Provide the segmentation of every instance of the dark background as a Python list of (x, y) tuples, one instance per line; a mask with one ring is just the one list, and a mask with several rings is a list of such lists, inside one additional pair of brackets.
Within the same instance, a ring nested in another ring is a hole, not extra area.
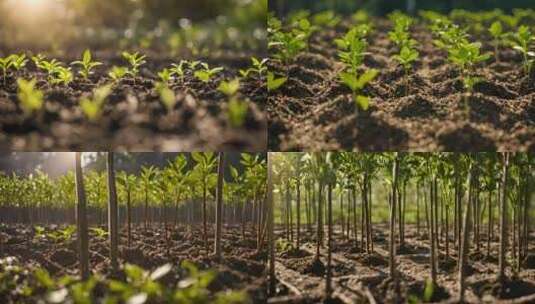
[[(331, 9), (343, 14), (351, 14), (360, 9), (364, 9), (374, 15), (384, 15), (395, 10), (407, 11), (407, 8), (410, 1), (404, 0), (269, 0), (269, 7), (270, 11), (275, 11), (279, 16), (283, 16), (292, 10), (307, 9), (314, 12), (327, 9)], [(414, 0), (414, 10), (433, 10), (446, 13), (454, 9), (479, 10), (492, 10), (498, 8), (508, 12), (515, 8), (535, 8), (535, 0)]]

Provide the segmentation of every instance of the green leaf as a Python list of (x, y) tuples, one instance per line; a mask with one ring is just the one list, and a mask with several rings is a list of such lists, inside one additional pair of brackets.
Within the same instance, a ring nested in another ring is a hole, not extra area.
[(171, 271), (172, 267), (172, 265), (168, 263), (161, 266), (156, 269), (150, 274), (150, 278), (155, 281), (163, 277)]
[(83, 54), (83, 62), (87, 64), (88, 63), (90, 63), (92, 58), (91, 53), (89, 49), (86, 49)]
[(500, 37), (502, 35), (503, 31), (502, 25), (500, 21), (496, 21), (490, 26), (489, 31), (491, 34), (495, 39)]
[(360, 95), (358, 95), (355, 97), (355, 101), (356, 103), (359, 108), (365, 111), (367, 111), (369, 107), (370, 101), (369, 97), (364, 96)]
[(425, 286), (423, 299), (425, 302), (429, 302), (432, 299), (434, 291), (434, 285), (432, 281), (431, 280), (427, 280), (426, 282), (426, 286)]
[(340, 80), (353, 91), (356, 91), (358, 88), (358, 80), (357, 76), (351, 73), (345, 72), (341, 72), (339, 75)]
[(218, 88), (219, 91), (228, 96), (231, 96), (236, 95), (240, 87), (240, 82), (239, 78), (235, 78), (234, 80), (228, 82), (224, 81), (221, 82)]
[(268, 91), (272, 91), (276, 90), (281, 87), (284, 83), (286, 83), (288, 79), (286, 77), (276, 78), (274, 74), (270, 72), (268, 74), (267, 81)]

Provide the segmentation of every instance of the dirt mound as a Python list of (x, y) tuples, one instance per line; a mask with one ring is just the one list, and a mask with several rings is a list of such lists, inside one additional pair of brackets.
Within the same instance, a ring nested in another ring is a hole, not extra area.
[(73, 264), (77, 262), (77, 256), (75, 252), (65, 249), (58, 249), (57, 251), (53, 252), (50, 256), (50, 260), (54, 262), (64, 266), (68, 266)]

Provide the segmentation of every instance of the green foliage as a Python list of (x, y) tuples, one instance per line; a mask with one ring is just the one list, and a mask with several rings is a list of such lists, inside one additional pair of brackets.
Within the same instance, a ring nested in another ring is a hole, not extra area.
[(400, 50), (405, 47), (412, 48), (417, 45), (416, 41), (410, 37), (410, 27), (413, 22), (412, 18), (403, 14), (399, 12), (395, 12), (389, 15), (390, 20), (395, 24), (393, 30), (388, 33), (390, 39), (398, 46)]
[(60, 66), (55, 69), (55, 70), (50, 80), (52, 84), (57, 85), (62, 84), (66, 86), (72, 82), (74, 78), (70, 68), (67, 68)]
[(18, 88), (18, 92), (17, 96), (20, 102), (21, 107), (26, 115), (28, 116), (41, 109), (43, 105), (43, 92), (35, 88), (36, 80), (34, 79), (27, 81), (23, 79), (17, 79)]
[(535, 61), (535, 52), (530, 50), (531, 41), (535, 41), (535, 37), (528, 27), (523, 25), (518, 28), (517, 32), (513, 34), (513, 39), (511, 43), (514, 49), (522, 53), (523, 59), (523, 66), (525, 74), (529, 74), (533, 65)]
[(185, 74), (185, 65), (188, 64), (188, 61), (184, 60), (182, 60), (178, 63), (180, 64), (172, 64), (172, 69), (171, 67), (170, 71), (172, 75), (177, 75), (181, 81), (183, 81)]
[(92, 227), (88, 229), (92, 232), (93, 232), (96, 238), (105, 239), (107, 237), (108, 233), (107, 231), (99, 227)]
[(465, 88), (466, 88), (471, 92), (474, 85), (481, 81), (481, 78), (473, 77), (472, 76), (476, 64), (487, 60), (490, 58), (490, 54), (480, 54), (481, 43), (476, 43), (462, 42), (455, 47), (449, 49), (449, 60), (454, 64), (458, 66), (461, 72), (461, 77)]
[(82, 55), (82, 60), (73, 62), (72, 65), (77, 65), (81, 66), (81, 71), (80, 69), (79, 73), (83, 78), (87, 80), (95, 67), (102, 65), (102, 63), (100, 62), (93, 62), (92, 59), (92, 55), (89, 49), (86, 49)]
[(206, 83), (210, 81), (210, 79), (214, 77), (216, 75), (224, 70), (224, 68), (222, 67), (218, 67), (211, 69), (207, 63), (201, 63), (201, 65), (202, 69), (194, 72), (194, 76), (199, 80)]
[(341, 81), (353, 91), (353, 97), (354, 101), (359, 108), (365, 111), (369, 109), (369, 97), (359, 94), (362, 89), (378, 75), (378, 71), (374, 69), (365, 71), (361, 76), (350, 73), (345, 72), (341, 72), (339, 75)]
[(268, 72), (267, 81), (267, 85), (268, 91), (274, 91), (276, 90), (286, 83), (288, 79), (287, 77), (283, 77), (277, 78), (274, 73), (270, 72)]
[(286, 64), (293, 60), (298, 54), (307, 48), (308, 44), (308, 31), (305, 30), (311, 25), (304, 22), (300, 22), (300, 28), (287, 32), (283, 31), (280, 22), (275, 17), (269, 18), (268, 27), (268, 31), (270, 34), (270, 39), (268, 44), (268, 48), (277, 50), (273, 55), (273, 58), (280, 60)]
[(240, 127), (244, 124), (249, 107), (247, 102), (240, 100), (237, 96), (240, 86), (240, 81), (238, 77), (233, 80), (228, 82), (224, 81), (221, 82), (218, 88), (219, 91), (226, 95), (229, 99), (228, 103), (227, 116), (230, 125), (236, 128)]
[(123, 58), (127, 60), (131, 67), (128, 71), (127, 73), (133, 77), (134, 78), (138, 75), (139, 71), (139, 69), (142, 65), (146, 63), (146, 55), (142, 55), (138, 53), (140, 52), (130, 53), (126, 51), (122, 53)]
[[(207, 304), (211, 303), (222, 304), (235, 304), (250, 303), (246, 293), (233, 291), (211, 292), (208, 287), (216, 277), (216, 272), (211, 270), (201, 271), (192, 263), (185, 260), (180, 264), (186, 273), (175, 287), (167, 287), (159, 281), (173, 272), (172, 264), (165, 264), (152, 271), (148, 271), (136, 265), (128, 264), (124, 265), (125, 280), (107, 279), (100, 276), (92, 276), (83, 282), (73, 276), (67, 275), (57, 278), (52, 277), (45, 269), (39, 268), (33, 269), (29, 272), (24, 270), (14, 258), (0, 259), (0, 293), (13, 295), (21, 302), (33, 302), (37, 299), (51, 303), (71, 303), (80, 304), (103, 303), (127, 303), (131, 304), (150, 303)], [(99, 286), (98, 291), (94, 289)]]
[(347, 32), (342, 39), (336, 39), (335, 42), (340, 50), (338, 54), (342, 62), (346, 65), (346, 69), (349, 69), (350, 73), (356, 74), (359, 66), (363, 63), (364, 57), (367, 53), (365, 52), (368, 45), (366, 38), (371, 28), (365, 24), (354, 27)]
[(76, 231), (76, 226), (72, 225), (68, 225), (68, 226), (63, 229), (62, 229), (51, 231), (46, 234), (47, 238), (53, 240), (56, 244), (60, 244), (65, 243), (70, 240)]
[(115, 82), (117, 82), (124, 78), (128, 72), (128, 69), (124, 67), (113, 66), (108, 73), (108, 76)]
[(256, 74), (260, 77), (266, 73), (267, 69), (266, 63), (269, 62), (267, 58), (260, 60), (255, 57), (251, 58), (252, 63), (252, 67), (245, 70), (240, 69), (240, 75), (245, 78), (246, 78), (252, 73)]
[(341, 21), (341, 17), (337, 15), (334, 11), (330, 10), (326, 10), (315, 14), (311, 17), (312, 24), (319, 27), (333, 27), (337, 26), (340, 22)]
[(102, 109), (106, 99), (112, 92), (112, 85), (108, 84), (97, 88), (93, 92), (93, 100), (87, 97), (83, 97), (80, 102), (81, 109), (89, 121), (94, 122), (101, 118), (102, 113)]
[(170, 81), (172, 76), (172, 72), (169, 69), (165, 68), (162, 71), (158, 72), (158, 75), (162, 83), (169, 84)]
[(399, 54), (392, 57), (396, 60), (403, 66), (405, 70), (410, 70), (412, 63), (418, 59), (419, 53), (418, 51), (407, 46), (403, 46)]
[(155, 85), (156, 92), (157, 90), (159, 97), (160, 95), (160, 100), (168, 112), (171, 112), (174, 108), (177, 102), (176, 96), (173, 90), (171, 90), (166, 82), (160, 82)]

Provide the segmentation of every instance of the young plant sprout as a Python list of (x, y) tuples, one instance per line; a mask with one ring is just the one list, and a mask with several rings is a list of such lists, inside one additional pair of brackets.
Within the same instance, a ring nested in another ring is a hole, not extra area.
[(378, 75), (378, 70), (372, 69), (368, 70), (359, 76), (357, 74), (345, 72), (341, 72), (339, 75), (341, 81), (347, 86), (351, 89), (354, 102), (356, 103), (357, 107), (364, 111), (368, 111), (370, 101), (369, 97), (365, 96), (361, 94), (361, 90)]
[(311, 18), (312, 23), (316, 26), (321, 27), (333, 27), (337, 26), (340, 22), (341, 21), (341, 17), (337, 15), (334, 11), (330, 10), (327, 10), (322, 12), (314, 14)]
[(480, 54), (481, 43), (472, 43), (466, 42), (464, 43), (460, 43), (457, 47), (449, 49), (449, 59), (453, 64), (457, 65), (461, 73), (461, 77), (463, 84), (464, 88), (471, 94), (475, 85), (483, 80), (483, 79), (479, 77), (473, 76), (474, 72), (475, 65), (480, 62), (486, 61), (490, 58), (490, 54)]
[(340, 39), (336, 39), (335, 42), (340, 50), (338, 54), (341, 60), (346, 66), (346, 67), (351, 73), (356, 74), (358, 67), (363, 63), (364, 57), (367, 53), (365, 51), (368, 45), (365, 38), (369, 31), (369, 26), (365, 25), (361, 25), (354, 27), (347, 32), (344, 37)]
[(61, 63), (59, 62), (55, 59), (48, 61), (43, 58), (38, 61), (33, 61), (36, 62), (37, 67), (47, 72), (49, 81), (52, 82), (54, 78), (54, 75), (58, 69), (59, 68), (61, 67)]
[(502, 25), (500, 21), (496, 21), (490, 26), (489, 31), (490, 33), (493, 38), (493, 42), (495, 50), (495, 56), (496, 62), (500, 62), (499, 55), (499, 46), (503, 40), (505, 36), (503, 32), (503, 30)]
[(122, 55), (129, 63), (131, 66), (127, 73), (131, 75), (134, 79), (134, 83), (135, 81), (135, 77), (138, 75), (140, 66), (146, 63), (146, 55), (141, 55), (137, 52), (132, 54), (127, 52), (123, 52)]
[(67, 68), (59, 66), (55, 70), (52, 75), (51, 82), (52, 84), (57, 85), (62, 84), (66, 86), (72, 82), (74, 78), (70, 68)]
[(244, 78), (246, 78), (252, 73), (254, 73), (260, 76), (264, 75), (267, 70), (267, 68), (266, 64), (268, 61), (267, 57), (261, 60), (260, 60), (254, 57), (251, 58), (252, 62), (252, 67), (248, 69), (239, 71), (240, 75)]
[(7, 56), (9, 57), (1, 58), (0, 59), (0, 69), (2, 69), (3, 77), (4, 86), (6, 83), (7, 72), (11, 64), (12, 56)]
[(32, 58), (31, 58), (37, 68), (41, 68), (42, 62), (42, 61), (46, 59), (46, 56), (40, 53), (36, 54), (38, 55), (32, 56)]
[(217, 89), (224, 94), (229, 98), (227, 113), (227, 117), (229, 122), (232, 127), (239, 128), (244, 124), (248, 109), (248, 105), (245, 101), (241, 101), (237, 96), (240, 86), (240, 82), (239, 77), (233, 80), (228, 82), (226, 81), (222, 81)]
[(82, 61), (76, 61), (71, 64), (74, 65), (80, 65), (81, 69), (78, 73), (87, 81), (89, 77), (95, 67), (102, 65), (102, 63), (100, 62), (93, 62), (91, 53), (89, 49), (86, 49), (83, 54), (82, 57)]
[(185, 72), (185, 65), (188, 64), (188, 61), (184, 60), (182, 60), (178, 63), (180, 64), (172, 64), (172, 68), (170, 69), (171, 75), (176, 75), (179, 77), (180, 81), (182, 81), (184, 80)]
[(80, 102), (81, 109), (89, 121), (96, 122), (101, 117), (102, 113), (103, 106), (107, 97), (111, 94), (112, 90), (112, 84), (108, 84), (97, 88), (93, 91), (93, 100), (86, 97), (82, 98)]
[(158, 75), (161, 81), (167, 85), (168, 85), (170, 81), (172, 76), (172, 72), (167, 68), (166, 68), (159, 72), (158, 71)]
[(9, 56), (12, 57), (11, 61), (11, 65), (15, 70), (17, 72), (19, 71), (27, 65), (28, 59), (26, 59), (26, 55), (25, 54), (15, 55)]
[(513, 34), (513, 39), (512, 44), (514, 49), (522, 53), (523, 59), (523, 67), (524, 71), (528, 76), (530, 72), (532, 67), (532, 66), (535, 61), (535, 52), (530, 51), (530, 46), (531, 42), (535, 40), (535, 37), (530, 30), (528, 26), (520, 26), (517, 32)]
[(270, 40), (268, 44), (268, 48), (275, 48), (276, 52), (273, 56), (274, 58), (282, 61), (286, 66), (301, 52), (306, 49), (308, 45), (307, 40), (308, 38), (306, 33), (302, 31), (294, 31), (286, 32), (282, 31), (279, 23), (275, 22), (276, 18), (273, 17), (268, 30), (271, 34)]
[(108, 76), (116, 83), (118, 82), (125, 77), (128, 71), (128, 69), (124, 67), (113, 66), (109, 72), (108, 71)]
[(277, 78), (274, 73), (268, 71), (267, 82), (268, 91), (274, 91), (281, 87), (288, 79), (287, 77), (283, 77)]
[(405, 93), (407, 97), (409, 94), (409, 73), (412, 66), (412, 63), (418, 59), (419, 53), (417, 50), (413, 49), (408, 46), (403, 46), (399, 54), (392, 57), (396, 60), (403, 66), (405, 73), (405, 88), (406, 92)]
[(167, 83), (168, 82), (158, 82), (155, 86), (156, 92), (157, 90), (159, 97), (160, 95), (160, 100), (168, 112), (171, 112), (174, 108), (177, 102), (176, 97), (174, 91), (170, 89)]
[(202, 63), (201, 65), (202, 69), (194, 72), (194, 77), (203, 82), (209, 82), (212, 77), (224, 70), (224, 68), (222, 67), (218, 67), (211, 69), (207, 63)]
[(18, 92), (17, 96), (20, 102), (20, 105), (26, 116), (30, 116), (35, 112), (40, 110), (43, 105), (43, 92), (35, 88), (36, 80), (34, 79), (27, 81), (21, 78), (17, 79), (18, 88)]

